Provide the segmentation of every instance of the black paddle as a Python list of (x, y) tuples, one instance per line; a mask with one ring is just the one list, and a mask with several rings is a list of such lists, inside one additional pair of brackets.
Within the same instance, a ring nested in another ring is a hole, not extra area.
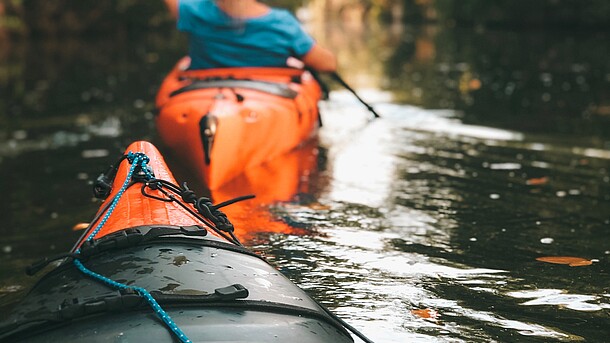
[[(367, 103), (357, 94), (355, 90), (350, 87), (339, 75), (337, 72), (330, 72), (331, 76), (345, 88), (349, 91), (374, 115), (374, 118), (380, 118), (380, 115), (376, 112), (372, 106)], [(320, 77), (317, 71), (311, 68), (306, 68), (312, 75), (320, 85), (322, 89), (324, 99), (328, 99), (328, 95), (330, 92), (330, 90)]]
[(373, 114), (375, 118), (380, 118), (380, 115), (376, 112), (372, 106), (367, 103), (362, 99), (360, 97), (356, 92), (356, 91), (349, 86), (339, 75), (337, 72), (332, 72), (331, 75), (333, 78), (349, 91)]

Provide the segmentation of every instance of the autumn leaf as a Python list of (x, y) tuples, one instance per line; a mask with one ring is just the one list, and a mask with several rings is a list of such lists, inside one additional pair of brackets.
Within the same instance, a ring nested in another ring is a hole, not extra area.
[(72, 229), (74, 231), (78, 231), (86, 229), (89, 227), (90, 223), (78, 223), (74, 225)]
[(572, 267), (581, 266), (585, 266), (590, 265), (594, 262), (592, 260), (578, 257), (562, 256), (549, 256), (545, 257), (539, 257), (535, 259), (542, 262), (558, 264), (566, 264)]
[(412, 314), (421, 318), (433, 320), (437, 320), (440, 315), (439, 314), (436, 310), (430, 309), (415, 309), (410, 311)]
[(482, 82), (478, 79), (475, 78), (475, 79), (470, 80), (468, 83), (468, 88), (471, 90), (477, 90), (481, 88), (482, 84)]
[(527, 185), (533, 185), (531, 186), (542, 185), (547, 184), (549, 180), (548, 177), (542, 177), (540, 178), (536, 178), (528, 179), (526, 182)]
[(321, 204), (316, 202), (308, 205), (309, 208), (313, 210), (329, 210), (330, 208), (330, 206)]

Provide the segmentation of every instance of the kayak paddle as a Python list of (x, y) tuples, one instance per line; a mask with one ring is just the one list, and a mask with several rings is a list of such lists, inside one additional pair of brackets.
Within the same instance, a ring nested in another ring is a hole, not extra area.
[(339, 75), (337, 72), (332, 72), (331, 75), (333, 78), (349, 91), (373, 114), (375, 118), (380, 118), (380, 116), (374, 109), (371, 105), (366, 102), (357, 94), (355, 90), (350, 87)]

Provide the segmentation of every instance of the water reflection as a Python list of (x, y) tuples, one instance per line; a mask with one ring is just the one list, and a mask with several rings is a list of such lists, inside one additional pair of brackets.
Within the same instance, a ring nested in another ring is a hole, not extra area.
[[(401, 72), (389, 73), (393, 89), (402, 89), (401, 97), (411, 102), (419, 103), (428, 107), (449, 107), (464, 110), (466, 121), (484, 123), (533, 132), (543, 132), (551, 128), (559, 132), (585, 134), (608, 134), (607, 130), (592, 126), (583, 126), (583, 118), (593, 122), (604, 120), (608, 85), (607, 61), (603, 61), (605, 53), (595, 47), (605, 33), (577, 33), (559, 32), (551, 33), (544, 31), (528, 32), (526, 40), (520, 32), (500, 31), (481, 31), (474, 34), (464, 34), (460, 29), (448, 30), (427, 29), (415, 38), (405, 41), (403, 45), (413, 47), (409, 49), (399, 47), (400, 54), (395, 54), (387, 66)], [(405, 50), (413, 50), (412, 56), (403, 54)], [(587, 56), (580, 55), (581, 51), (591, 51)], [(434, 50), (425, 54), (423, 59), (421, 51)]]
[[(326, 45), (335, 47), (339, 52), (339, 61), (349, 70), (367, 70), (367, 73), (347, 74), (348, 81), (361, 87), (385, 88), (392, 91), (396, 101), (409, 103), (431, 109), (448, 108), (461, 111), (462, 121), (469, 124), (480, 124), (531, 133), (557, 132), (580, 137), (591, 135), (603, 137), (607, 140), (610, 135), (608, 130), (610, 70), (607, 45), (608, 33), (601, 31), (574, 32), (558, 30), (551, 32), (544, 30), (523, 31), (446, 28), (435, 26), (421, 26), (413, 27), (368, 25), (355, 27), (318, 23), (314, 30)], [(604, 148), (608, 148), (607, 142), (598, 142)]]
[(280, 156), (262, 165), (251, 168), (219, 189), (210, 192), (215, 204), (246, 195), (255, 195), (254, 199), (236, 203), (222, 210), (230, 217), (236, 228), (235, 235), (245, 244), (249, 244), (263, 235), (275, 234), (298, 235), (309, 235), (313, 234), (310, 226), (298, 226), (298, 220), (290, 220), (290, 215), (282, 215), (281, 212), (287, 212), (287, 208), (277, 211), (272, 207), (278, 203), (284, 203), (284, 208), (288, 202), (295, 202), (311, 206), (310, 199), (307, 195), (311, 193), (310, 186), (315, 180), (318, 169), (317, 163), (319, 152), (317, 139), (312, 139), (291, 153)]
[[(580, 172), (596, 174), (596, 167), (607, 163), (603, 156), (566, 166), (565, 160), (580, 159), (574, 150), (550, 136), (530, 136), (517, 132), (463, 124), (450, 112), (425, 111), (407, 106), (379, 104), (384, 120), (363, 125), (356, 115), (366, 113), (353, 106), (333, 111), (333, 118), (327, 121), (321, 144), (328, 144), (330, 160), (326, 173), (330, 179), (328, 190), (319, 195), (319, 201), (329, 207), (316, 215), (300, 216), (301, 220), (317, 228), (317, 237), (277, 243), (290, 257), (279, 261), (288, 271), (306, 268), (313, 273), (298, 278), (299, 283), (314, 293), (330, 294), (321, 286), (339, 283), (342, 288), (333, 292), (329, 304), (367, 329), (371, 335), (384, 337), (382, 341), (452, 340), (485, 341), (497, 339), (511, 341), (534, 337), (564, 341), (582, 340), (580, 330), (570, 323), (576, 315), (568, 312), (559, 321), (537, 316), (518, 307), (522, 305), (544, 305), (582, 312), (599, 311), (608, 307), (599, 283), (593, 295), (588, 288), (575, 287), (572, 277), (590, 279), (591, 272), (607, 275), (605, 268), (566, 274), (560, 279), (544, 273), (546, 267), (533, 260), (542, 253), (569, 253), (580, 255), (596, 250), (595, 257), (603, 257), (605, 248), (594, 235), (583, 237), (581, 219), (600, 229), (607, 225), (605, 196), (596, 192), (588, 200), (582, 196), (589, 191), (608, 187), (604, 173), (586, 183), (595, 187), (585, 187), (579, 177)], [(524, 303), (512, 300), (522, 287), (531, 287), (532, 283), (559, 283), (579, 294), (546, 297)], [(440, 314), (439, 320), (431, 322), (412, 316), (411, 309), (432, 308)], [(398, 326), (405, 328), (406, 332), (386, 334)], [(298, 251), (300, 263), (293, 262), (292, 250)], [(487, 323), (484, 331), (478, 331), (476, 323)], [(349, 124), (351, 133), (341, 132)], [(350, 151), (359, 147), (360, 154)], [(600, 337), (589, 332), (589, 337)]]
[(555, 305), (564, 306), (569, 309), (581, 311), (598, 311), (610, 308), (610, 303), (603, 303), (603, 298), (598, 296), (565, 294), (565, 291), (556, 289), (538, 289), (533, 291), (521, 291), (509, 292), (508, 295), (521, 299), (531, 299), (524, 302), (521, 304), (526, 306), (545, 305)]

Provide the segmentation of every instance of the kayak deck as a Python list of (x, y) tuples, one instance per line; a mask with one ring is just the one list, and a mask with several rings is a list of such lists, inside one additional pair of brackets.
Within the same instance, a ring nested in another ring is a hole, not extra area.
[[(168, 342), (178, 338), (183, 342), (265, 342), (278, 341), (309, 342), (353, 342), (343, 323), (258, 255), (243, 247), (234, 237), (219, 230), (223, 223), (220, 212), (204, 197), (198, 198), (184, 186), (177, 186), (161, 155), (151, 143), (137, 142), (130, 146), (116, 168), (112, 168), (105, 176), (113, 178), (113, 185), (93, 221), (71, 253), (61, 256), (59, 265), (42, 277), (27, 295), (0, 325), (0, 340), (15, 342), (84, 341), (134, 341)], [(96, 185), (103, 194), (103, 182)]]

